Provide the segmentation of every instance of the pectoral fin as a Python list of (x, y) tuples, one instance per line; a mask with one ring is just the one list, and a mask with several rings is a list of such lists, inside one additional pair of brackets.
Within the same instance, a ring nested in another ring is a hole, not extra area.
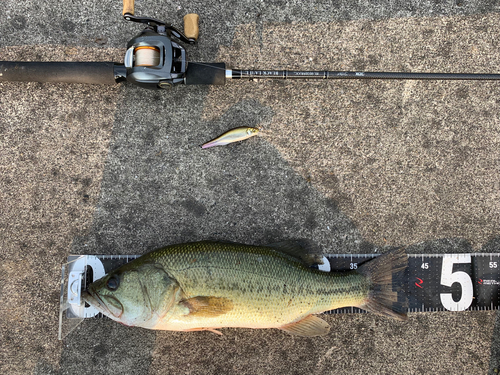
[(193, 298), (187, 299), (180, 302), (180, 306), (181, 305), (189, 309), (189, 316), (204, 317), (216, 317), (220, 315), (224, 314), (232, 310), (233, 306), (232, 301), (226, 298), (222, 297), (217, 297), (199, 296)]
[(328, 323), (322, 319), (312, 315), (310, 315), (305, 318), (299, 321), (280, 327), (280, 329), (292, 334), (300, 336), (310, 337), (326, 335), (329, 331), (330, 327)]

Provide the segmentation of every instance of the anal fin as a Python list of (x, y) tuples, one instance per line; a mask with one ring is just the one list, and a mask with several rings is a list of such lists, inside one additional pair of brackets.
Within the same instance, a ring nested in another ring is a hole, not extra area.
[(288, 324), (284, 326), (280, 327), (280, 329), (292, 334), (300, 336), (309, 337), (320, 336), (328, 334), (330, 327), (328, 323), (322, 319), (312, 315), (310, 315), (305, 318), (299, 321)]

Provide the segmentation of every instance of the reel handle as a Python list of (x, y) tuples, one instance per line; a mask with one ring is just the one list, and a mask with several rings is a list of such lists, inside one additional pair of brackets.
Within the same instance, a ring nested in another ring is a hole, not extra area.
[(184, 21), (184, 33), (187, 38), (197, 40), (199, 35), (199, 15), (194, 13), (190, 13), (190, 14), (185, 15), (183, 19)]
[(135, 0), (123, 0), (123, 10), (122, 15), (124, 16), (127, 14), (134, 15), (134, 4)]

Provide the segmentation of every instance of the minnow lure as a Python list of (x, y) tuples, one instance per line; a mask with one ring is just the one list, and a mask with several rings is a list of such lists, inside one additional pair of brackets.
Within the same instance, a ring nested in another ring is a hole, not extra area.
[(259, 129), (251, 127), (237, 127), (206, 143), (201, 146), (203, 149), (215, 146), (222, 146), (227, 144), (244, 140), (256, 135), (259, 133)]

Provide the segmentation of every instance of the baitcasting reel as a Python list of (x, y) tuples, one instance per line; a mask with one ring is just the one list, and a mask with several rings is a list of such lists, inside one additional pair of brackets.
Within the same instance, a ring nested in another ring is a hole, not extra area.
[(182, 46), (172, 40), (172, 36), (185, 43), (194, 44), (198, 37), (198, 24), (199, 18), (197, 14), (189, 14), (184, 17), (186, 35), (171, 25), (156, 19), (145, 17), (138, 17), (134, 15), (134, 5), (133, 0), (124, 0), (123, 16), (125, 20), (145, 24), (146, 28), (138, 35), (128, 42), (124, 62), (127, 81), (146, 88), (168, 88), (175, 84), (184, 83), (187, 67), (186, 52)]

